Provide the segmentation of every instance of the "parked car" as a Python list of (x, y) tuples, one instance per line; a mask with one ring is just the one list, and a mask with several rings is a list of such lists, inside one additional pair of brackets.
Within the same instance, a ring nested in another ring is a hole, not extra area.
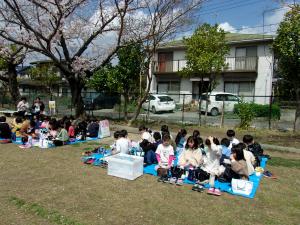
[(109, 93), (99, 93), (99, 94), (95, 96), (91, 96), (83, 97), (84, 105), (85, 109), (88, 110), (107, 109), (112, 109), (116, 104), (120, 104), (120, 96), (119, 94)]
[[(238, 103), (240, 100), (239, 96), (236, 95), (231, 93), (219, 92), (210, 92), (208, 96), (208, 113), (213, 116), (217, 116), (218, 114), (222, 112), (223, 106), (223, 100), (224, 102), (224, 111), (227, 112), (233, 112), (234, 108), (234, 105)], [(206, 93), (205, 93), (201, 95), (201, 112), (205, 112), (207, 99)]]
[(168, 111), (173, 112), (173, 111), (176, 107), (175, 101), (170, 97), (167, 95), (153, 94), (152, 93), (144, 103), (143, 102), (142, 108), (146, 110), (148, 110), (148, 109), (152, 111), (152, 113), (155, 113), (164, 111)]

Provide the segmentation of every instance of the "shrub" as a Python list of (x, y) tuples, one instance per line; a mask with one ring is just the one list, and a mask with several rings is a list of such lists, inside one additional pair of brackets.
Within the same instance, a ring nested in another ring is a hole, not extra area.
[[(253, 111), (255, 117), (269, 117), (270, 106), (267, 104), (263, 105), (261, 104), (251, 103), (247, 103), (252, 106), (251, 107)], [(271, 118), (273, 119), (277, 119), (279, 120), (281, 115), (280, 111), (280, 107), (278, 105), (274, 104), (273, 103), (271, 110)], [(238, 114), (239, 107), (241, 107), (241, 105), (240, 104), (236, 104), (234, 107), (234, 113)]]
[(234, 110), (236, 114), (237, 114), (241, 121), (239, 127), (243, 129), (246, 129), (250, 127), (252, 121), (255, 116), (255, 115), (254, 111), (252, 107), (252, 103), (243, 102), (245, 101), (243, 99), (239, 104), (235, 105), (235, 106)]

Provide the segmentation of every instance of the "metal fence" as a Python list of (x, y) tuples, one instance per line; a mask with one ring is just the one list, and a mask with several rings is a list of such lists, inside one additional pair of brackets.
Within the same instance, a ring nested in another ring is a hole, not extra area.
[[(199, 125), (222, 126), (234, 127), (239, 125), (240, 119), (235, 112), (236, 105), (241, 100), (234, 95), (223, 95), (225, 94), (210, 95), (208, 99), (205, 95), (200, 96), (189, 94), (182, 94), (166, 93), (170, 98), (175, 100), (175, 105), (172, 107), (170, 99), (164, 99), (155, 103), (154, 96), (148, 98), (144, 103), (138, 118), (145, 121), (162, 121), (168, 123), (192, 124)], [(255, 103), (264, 105), (264, 107), (258, 109), (260, 115), (254, 118), (250, 126), (257, 128), (269, 128), (283, 130), (292, 130), (295, 117), (296, 102), (289, 96), (255, 96), (244, 96), (245, 101), (250, 99)], [(86, 113), (97, 117), (118, 120), (124, 119), (124, 100), (120, 94), (106, 94), (94, 92), (83, 92), (82, 94), (86, 107)], [(29, 103), (31, 105), (36, 97), (40, 97), (46, 107), (45, 111), (49, 113), (49, 100), (55, 101), (56, 105), (55, 115), (59, 116), (70, 115), (75, 115), (74, 107), (71, 102), (71, 95), (69, 92), (48, 94), (50, 93), (39, 91), (22, 92), (22, 96), (26, 96)], [(15, 106), (12, 101), (8, 92), (0, 92), (0, 104), (1, 110), (14, 110)], [(137, 110), (137, 101), (139, 94), (135, 93), (130, 95), (130, 101), (127, 107), (128, 115), (129, 120)], [(207, 116), (205, 116), (206, 106), (206, 100), (208, 100), (208, 105)], [(280, 109), (280, 117), (275, 109)]]

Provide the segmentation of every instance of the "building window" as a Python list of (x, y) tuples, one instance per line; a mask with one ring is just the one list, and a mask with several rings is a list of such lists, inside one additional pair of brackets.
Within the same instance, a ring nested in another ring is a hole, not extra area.
[(160, 93), (179, 93), (180, 91), (180, 82), (178, 81), (169, 81), (167, 82), (158, 82), (157, 88), (157, 92)]
[(255, 83), (254, 81), (250, 81), (248, 82), (225, 82), (224, 85), (224, 91), (230, 93), (236, 94), (242, 97), (247, 101), (252, 101), (254, 100), (255, 88)]

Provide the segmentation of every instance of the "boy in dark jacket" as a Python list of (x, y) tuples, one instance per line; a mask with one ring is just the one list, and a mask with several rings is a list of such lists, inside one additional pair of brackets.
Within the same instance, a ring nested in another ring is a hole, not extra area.
[(154, 139), (155, 139), (154, 143), (152, 143), (145, 139), (140, 143), (140, 147), (143, 149), (144, 153), (144, 161), (145, 165), (157, 164), (157, 160), (156, 157), (155, 152), (158, 146), (158, 145), (162, 143), (161, 138), (161, 136), (159, 132), (155, 132), (153, 135)]
[(96, 118), (92, 118), (92, 119), (90, 123), (89, 125), (88, 123), (87, 130), (87, 136), (90, 137), (98, 137), (99, 128), (99, 124)]
[(255, 142), (254, 143), (254, 139), (252, 135), (244, 135), (243, 140), (243, 141), (247, 146), (247, 150), (251, 152), (252, 152), (256, 160), (256, 165), (255, 163), (254, 167), (260, 166), (261, 157), (263, 156), (263, 150), (260, 144)]

